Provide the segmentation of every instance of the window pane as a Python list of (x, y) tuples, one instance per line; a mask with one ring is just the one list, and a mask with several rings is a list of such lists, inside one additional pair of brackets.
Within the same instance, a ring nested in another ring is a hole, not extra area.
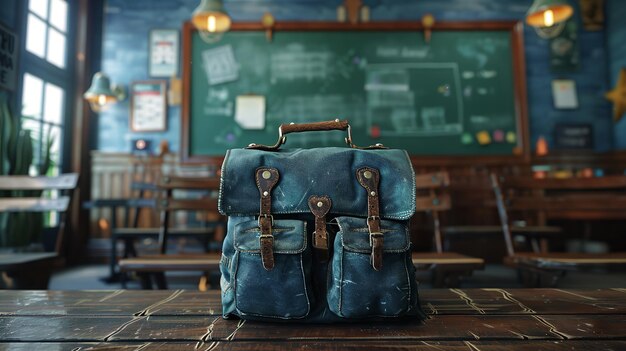
[(42, 150), (42, 158), (45, 154), (46, 150), (50, 137), (52, 141), (50, 151), (50, 155), (51, 161), (50, 168), (47, 174), (51, 176), (50, 172), (55, 172), (54, 168), (58, 168), (60, 165), (61, 149), (62, 131), (61, 127), (46, 125), (44, 127), (43, 141)]
[(45, 40), (46, 24), (35, 16), (31, 14), (28, 15), (26, 46), (27, 50), (32, 53), (38, 56), (43, 58), (45, 54)]
[(40, 149), (41, 131), (42, 125), (40, 121), (29, 118), (24, 117), (21, 124), (23, 132), (29, 131), (33, 142), (33, 162), (31, 165), (29, 174), (36, 175), (37, 173), (37, 166), (40, 162), (41, 148)]
[(67, 2), (63, 0), (51, 0), (51, 5), (50, 18), (49, 20), (52, 25), (59, 29), (63, 32), (65, 32), (67, 28), (67, 13), (68, 9), (67, 6)]
[(29, 3), (29, 10), (36, 14), (45, 19), (47, 18), (48, 8), (48, 0), (30, 0)]
[(44, 105), (43, 118), (45, 121), (57, 124), (61, 124), (64, 104), (64, 91), (59, 87), (50, 83), (46, 83), (45, 88), (45, 101)]
[(23, 83), (22, 111), (22, 115), (31, 117), (40, 118), (42, 111), (43, 81), (39, 78), (25, 72)]
[(51, 63), (61, 68), (65, 68), (65, 49), (66, 39), (64, 35), (58, 31), (54, 29), (50, 28), (48, 34), (48, 41), (47, 60)]

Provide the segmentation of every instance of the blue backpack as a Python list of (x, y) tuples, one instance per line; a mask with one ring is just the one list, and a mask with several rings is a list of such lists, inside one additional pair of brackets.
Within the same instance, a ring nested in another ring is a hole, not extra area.
[[(401, 317), (424, 318), (419, 305), (415, 270), (411, 258), (411, 247), (408, 221), (415, 211), (415, 175), (406, 151), (385, 148), (379, 144), (361, 149), (352, 144), (348, 122), (335, 120), (328, 122), (280, 125), (278, 142), (272, 146), (252, 144), (245, 149), (234, 149), (227, 152), (222, 166), (219, 205), (220, 213), (229, 216), (227, 234), (224, 240), (220, 265), (223, 314), (224, 318), (235, 316), (245, 319), (276, 321), (331, 322), (391, 319)], [(351, 148), (331, 147), (308, 149), (280, 149), (288, 133), (336, 129), (349, 131), (347, 141)]]

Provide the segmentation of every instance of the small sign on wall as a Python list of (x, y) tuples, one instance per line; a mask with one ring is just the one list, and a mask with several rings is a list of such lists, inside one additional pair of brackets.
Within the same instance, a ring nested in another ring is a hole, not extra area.
[(0, 89), (4, 89), (14, 91), (16, 86), (18, 55), (18, 48), (19, 44), (17, 35), (4, 26), (0, 25)]
[(554, 107), (558, 109), (574, 109), (578, 108), (578, 99), (576, 85), (574, 80), (552, 80), (552, 91), (553, 97)]
[(589, 150), (593, 149), (593, 128), (591, 124), (561, 123), (555, 125), (555, 132), (554, 145), (555, 149), (566, 150)]
[(130, 129), (134, 132), (153, 132), (166, 130), (167, 111), (166, 92), (166, 82), (162, 80), (154, 81), (140, 81), (131, 83), (131, 100), (130, 123)]
[(175, 29), (154, 29), (150, 31), (149, 38), (149, 76), (154, 77), (170, 77), (178, 75), (179, 59), (179, 32)]

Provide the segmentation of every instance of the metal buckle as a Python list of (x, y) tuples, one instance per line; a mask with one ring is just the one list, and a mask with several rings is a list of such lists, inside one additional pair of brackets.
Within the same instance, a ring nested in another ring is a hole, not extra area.
[(261, 218), (270, 218), (271, 222), (271, 225), (273, 228), (274, 224), (274, 220), (272, 215), (270, 214), (263, 214), (259, 216), (258, 220), (258, 224), (259, 228), (261, 228), (261, 224), (260, 222)]

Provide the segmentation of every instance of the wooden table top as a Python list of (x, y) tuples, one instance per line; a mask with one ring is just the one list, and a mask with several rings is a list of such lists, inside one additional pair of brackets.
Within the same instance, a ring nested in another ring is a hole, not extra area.
[(113, 349), (136, 350), (290, 350), (298, 349), (319, 350), (383, 349), (388, 350), (540, 350), (626, 350), (626, 289), (578, 290), (538, 289), (444, 289), (420, 291), (422, 304), (429, 317), (425, 322), (377, 323), (316, 325), (288, 323), (265, 323), (222, 319), (219, 291), (202, 292), (181, 290), (171, 291), (0, 291), (0, 350), (64, 349), (71, 350)]

